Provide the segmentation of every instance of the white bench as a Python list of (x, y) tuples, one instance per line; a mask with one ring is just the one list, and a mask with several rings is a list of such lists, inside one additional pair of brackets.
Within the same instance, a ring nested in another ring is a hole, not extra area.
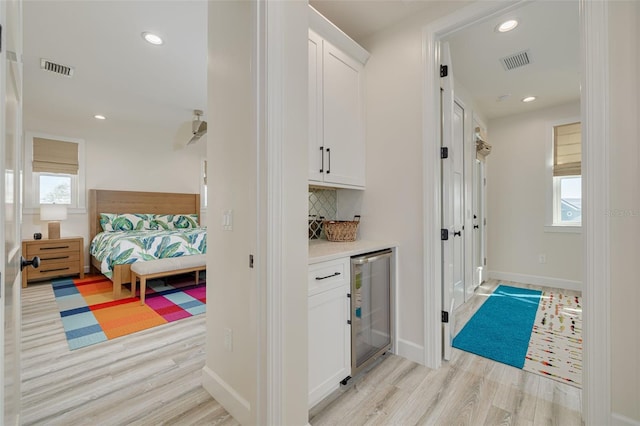
[(206, 269), (206, 254), (200, 254), (198, 255), (191, 255), (134, 262), (130, 265), (131, 275), (131, 292), (133, 297), (135, 297), (136, 287), (138, 277), (140, 280), (140, 295), (141, 305), (145, 304), (146, 280), (149, 279), (163, 277), (191, 272), (195, 272), (195, 279), (197, 284), (199, 281), (199, 272)]

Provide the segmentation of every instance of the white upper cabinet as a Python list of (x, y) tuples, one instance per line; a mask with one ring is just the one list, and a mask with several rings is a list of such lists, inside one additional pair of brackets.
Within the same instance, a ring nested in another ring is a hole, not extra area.
[(311, 184), (345, 188), (365, 189), (365, 142), (363, 96), (364, 64), (368, 58), (368, 53), (314, 10), (311, 8), (309, 39), (309, 179)]

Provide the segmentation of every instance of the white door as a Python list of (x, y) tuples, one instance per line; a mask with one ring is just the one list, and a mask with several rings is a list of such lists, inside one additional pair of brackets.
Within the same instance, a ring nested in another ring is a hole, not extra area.
[(454, 311), (464, 300), (464, 242), (463, 238), (464, 210), (464, 109), (454, 101), (454, 94), (452, 68), (448, 43), (441, 43), (441, 63), (447, 67), (446, 74), (441, 80), (442, 147), (447, 150), (447, 158), (442, 158), (441, 193), (442, 198), (441, 203), (442, 208), (441, 227), (446, 234), (446, 238), (442, 242), (442, 272), (443, 352), (445, 360), (450, 360), (455, 320)]
[(0, 196), (2, 200), (0, 211), (0, 235), (4, 243), (0, 250), (4, 259), (0, 271), (0, 314), (5, 322), (0, 329), (0, 352), (2, 371), (2, 386), (0, 386), (0, 421), (5, 425), (19, 425), (20, 387), (20, 357), (21, 315), (20, 303), (21, 281), (20, 265), (21, 253), (21, 206), (20, 202), (21, 190), (22, 114), (22, 75), (21, 2), (17, 0), (0, 1), (1, 48), (0, 59), (0, 96), (2, 100), (0, 108), (0, 145), (2, 150), (0, 176)]
[(484, 245), (485, 227), (486, 221), (484, 212), (485, 198), (485, 194), (484, 161), (474, 159), (473, 180), (473, 230), (472, 234), (473, 244), (473, 253), (472, 257), (473, 261), (473, 285), (474, 289), (478, 287), (484, 279), (485, 256), (484, 251)]

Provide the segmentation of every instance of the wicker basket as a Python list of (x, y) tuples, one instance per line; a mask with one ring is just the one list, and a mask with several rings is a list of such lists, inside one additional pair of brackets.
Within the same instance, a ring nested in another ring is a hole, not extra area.
[(346, 242), (355, 241), (358, 227), (360, 220), (360, 215), (355, 215), (353, 221), (323, 221), (323, 229), (328, 240), (334, 242)]

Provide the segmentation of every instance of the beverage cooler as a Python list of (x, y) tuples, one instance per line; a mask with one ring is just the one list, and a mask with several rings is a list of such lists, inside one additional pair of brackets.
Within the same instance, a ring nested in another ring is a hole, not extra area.
[(351, 375), (354, 376), (381, 355), (390, 349), (392, 344), (391, 301), (391, 258), (393, 254), (391, 249), (351, 257), (351, 364)]

